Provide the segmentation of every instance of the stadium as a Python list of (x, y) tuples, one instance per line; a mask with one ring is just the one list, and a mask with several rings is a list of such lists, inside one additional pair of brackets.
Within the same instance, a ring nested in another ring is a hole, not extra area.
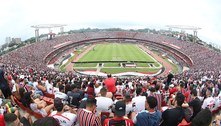
[[(66, 94), (76, 88), (80, 92), (84, 92), (84, 96), (88, 99), (92, 97), (99, 97), (99, 92), (95, 92), (98, 86), (100, 90), (105, 84), (106, 77), (111, 74), (115, 81), (114, 85), (118, 93), (110, 91), (107, 85), (107, 90), (111, 95), (110, 97), (116, 100), (124, 99), (127, 87), (130, 90), (129, 95), (131, 100), (141, 94), (136, 94), (136, 91), (142, 87), (143, 91), (151, 94), (153, 88), (160, 86), (160, 89), (154, 89), (153, 93), (159, 91), (162, 96), (158, 102), (161, 102), (160, 109), (167, 105), (168, 100), (164, 101), (165, 95), (162, 93), (167, 91), (165, 87), (169, 88), (169, 92), (172, 99), (172, 93), (170, 90), (176, 90), (175, 92), (182, 92), (187, 100), (190, 95), (191, 88), (198, 89), (199, 97), (204, 97), (204, 86), (206, 89), (212, 89), (214, 107), (210, 108), (210, 112), (217, 113), (221, 107), (220, 93), (221, 77), (221, 55), (219, 51), (213, 49), (202, 43), (179, 39), (171, 35), (170, 31), (158, 32), (146, 32), (137, 30), (109, 29), (96, 29), (96, 31), (91, 30), (83, 32), (82, 31), (68, 32), (56, 35), (50, 39), (42, 39), (41, 41), (28, 44), (2, 55), (0, 61), (2, 65), (2, 69), (6, 74), (6, 78), (9, 83), (9, 87), (13, 90), (13, 84), (17, 84), (19, 88), (24, 88), (28, 91), (40, 91), (40, 93), (33, 93), (40, 95), (41, 99), (45, 101), (45, 107), (49, 107), (54, 104), (54, 98), (59, 97), (57, 92)], [(18, 100), (23, 98), (17, 94), (15, 90), (13, 93), (14, 102), (24, 110), (37, 119), (45, 117), (45, 115), (25, 106), (24, 102)], [(67, 95), (67, 100), (69, 105), (73, 105), (78, 108), (76, 104), (71, 102)], [(117, 88), (122, 86), (119, 92)], [(52, 111), (47, 111), (46, 115)], [(82, 97), (78, 102), (83, 100)], [(71, 85), (75, 85), (73, 88)], [(76, 121), (74, 123), (80, 123)]]
[[(215, 66), (220, 68), (219, 58), (220, 60), (220, 54), (200, 44), (177, 40), (176, 38), (161, 35), (138, 32), (122, 31), (100, 31), (96, 32), (74, 33), (69, 35), (56, 37), (52, 40), (48, 40), (23, 47), (3, 56), (1, 60), (5, 61), (12, 56), (20, 59), (19, 61), (9, 61), (22, 66), (33, 68), (30, 64), (33, 64), (35, 69), (47, 69), (46, 65), (56, 68), (59, 64), (60, 70), (65, 71), (81, 70), (88, 71), (97, 71), (96, 66), (101, 64), (101, 72), (106, 73), (132, 72), (147, 73), (167, 73), (172, 70), (176, 73), (182, 73), (184, 69), (197, 70), (203, 69), (206, 70), (211, 69)], [(154, 50), (160, 57), (161, 61), (156, 60), (151, 54)], [(66, 68), (67, 60), (70, 62), (72, 58), (72, 67)], [(25, 63), (19, 63), (23, 61), (21, 59), (30, 59)], [(115, 68), (115, 70), (110, 71), (111, 67)], [(115, 49), (114, 45), (118, 45), (119, 47)], [(119, 43), (117, 44), (107, 44), (109, 43)], [(107, 49), (107, 48), (112, 48), (115, 50)], [(123, 47), (127, 45), (131, 47)], [(101, 50), (101, 48), (105, 48), (105, 50)], [(30, 55), (22, 55), (27, 53)], [(78, 58), (80, 54), (82, 58)], [(33, 51), (38, 53), (33, 54)], [(164, 59), (161, 58), (163, 54)], [(132, 49), (132, 51), (128, 49)]]

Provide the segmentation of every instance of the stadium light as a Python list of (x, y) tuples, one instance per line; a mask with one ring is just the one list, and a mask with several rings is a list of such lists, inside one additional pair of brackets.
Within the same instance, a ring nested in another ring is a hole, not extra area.
[(37, 43), (39, 40), (39, 29), (49, 28), (47, 29), (49, 29), (49, 33), (51, 33), (51, 28), (55, 28), (60, 27), (60, 29), (61, 35), (64, 31), (64, 26), (68, 26), (65, 24), (41, 24), (37, 25), (34, 25), (30, 27), (35, 28), (35, 39)]

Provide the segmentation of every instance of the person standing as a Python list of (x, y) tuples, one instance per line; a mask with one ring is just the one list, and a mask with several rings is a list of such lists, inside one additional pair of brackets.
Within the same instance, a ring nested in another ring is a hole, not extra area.
[(200, 100), (197, 96), (197, 90), (195, 89), (194, 88), (191, 92), (191, 97), (193, 100), (188, 103), (185, 103), (181, 106), (183, 107), (187, 108), (185, 107), (191, 107), (193, 110), (193, 115), (192, 115), (190, 120), (192, 120), (197, 114), (198, 113), (201, 111), (201, 106), (202, 104)]
[(102, 88), (101, 88), (100, 92), (101, 96), (99, 97), (94, 98), (97, 100), (97, 109), (98, 113), (103, 112), (110, 112), (109, 107), (113, 105), (113, 100), (110, 98), (106, 97), (107, 91), (108, 90), (104, 87)]
[(143, 92), (142, 93), (142, 88), (138, 87), (136, 90), (136, 94), (137, 96), (132, 99), (132, 103), (135, 104), (135, 112), (138, 112), (136, 113), (143, 111), (141, 110), (145, 110), (145, 103), (146, 97), (141, 95)]
[(179, 92), (176, 94), (175, 101), (175, 108), (165, 110), (162, 114), (162, 118), (163, 120), (160, 126), (177, 126), (182, 120), (185, 116), (184, 109), (183, 111), (182, 105), (184, 102), (185, 98), (183, 94)]
[(5, 99), (6, 99), (10, 98), (12, 102), (13, 105), (15, 105), (15, 103), (14, 99), (12, 95), (12, 93), (9, 86), (8, 82), (5, 78), (5, 74), (3, 70), (1, 68), (0, 71), (0, 89), (3, 94)]
[(212, 88), (208, 87), (206, 91), (206, 97), (203, 102), (202, 107), (202, 109), (208, 108), (212, 111), (215, 107), (215, 100), (212, 96)]
[(170, 71), (167, 77), (166, 84), (168, 87), (171, 83), (172, 79), (174, 76), (171, 71)]
[(116, 91), (117, 90), (115, 85), (116, 81), (114, 78), (112, 78), (111, 74), (108, 74), (107, 77), (109, 77), (105, 79), (104, 82), (105, 85), (108, 91), (108, 92), (112, 92), (114, 95)]

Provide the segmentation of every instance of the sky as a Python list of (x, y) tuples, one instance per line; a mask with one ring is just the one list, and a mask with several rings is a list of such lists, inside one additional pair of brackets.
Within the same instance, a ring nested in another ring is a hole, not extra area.
[[(135, 29), (145, 28), (168, 29), (165, 25), (185, 25), (198, 27), (202, 28), (198, 33), (199, 38), (209, 43), (213, 43), (221, 46), (221, 0), (0, 0), (0, 45), (4, 44), (6, 37), (10, 37), (14, 38), (18, 37), (22, 38), (22, 41), (34, 36), (34, 28), (31, 28), (32, 25), (47, 24), (66, 24), (64, 31), (74, 30), (84, 28), (112, 28)], [(44, 34), (48, 32), (48, 29), (40, 29), (40, 34)], [(57, 27), (51, 30), (56, 33), (60, 30)], [(185, 31), (192, 34), (192, 31)]]

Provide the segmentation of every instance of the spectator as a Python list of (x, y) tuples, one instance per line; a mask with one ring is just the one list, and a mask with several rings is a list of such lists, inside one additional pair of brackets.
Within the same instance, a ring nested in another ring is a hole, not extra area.
[(45, 117), (40, 119), (39, 119), (34, 122), (33, 125), (34, 126), (60, 126), (59, 122), (57, 122), (59, 121), (52, 117)]
[[(202, 109), (193, 119), (191, 123), (191, 126), (209, 126), (211, 124), (212, 118), (212, 112), (208, 109)], [(220, 126), (220, 122), (219, 124), (216, 126)]]
[(101, 118), (95, 114), (96, 108), (96, 101), (97, 103), (96, 99), (92, 98), (88, 98), (86, 102), (86, 109), (83, 109), (79, 108), (77, 114), (79, 126), (89, 126), (93, 125), (94, 126), (101, 126)]
[[(17, 98), (17, 100), (21, 101), (22, 97), (24, 97), (25, 89), (22, 87), (17, 90), (19, 91), (15, 91), (19, 93), (14, 97), (16, 98)], [(17, 96), (17, 97), (16, 97), (16, 96)]]
[(103, 86), (102, 87), (101, 82), (97, 81), (96, 82), (94, 86), (95, 95), (96, 95), (97, 97), (100, 92), (100, 90)]
[(162, 95), (159, 90), (160, 86), (157, 84), (154, 89), (153, 86), (150, 91), (151, 91), (151, 94), (148, 96), (152, 96), (156, 98), (157, 99), (157, 103), (160, 103), (158, 104), (157, 105), (156, 109), (159, 110), (161, 110), (162, 96)]
[(46, 88), (44, 83), (43, 82), (39, 80), (37, 85), (36, 86), (36, 92), (35, 90), (36, 93), (41, 95), (42, 96), (43, 96), (43, 92), (46, 92), (47, 90), (47, 88)]
[(133, 121), (136, 126), (142, 126), (146, 125), (151, 126), (158, 126), (160, 124), (161, 116), (162, 113), (158, 110), (155, 110), (155, 106), (156, 107), (158, 103), (156, 98), (152, 96), (148, 96), (150, 97), (147, 97), (146, 101), (146, 105), (145, 106), (147, 111), (143, 111), (139, 113), (133, 113), (132, 116)]
[(113, 105), (113, 100), (110, 98), (106, 97), (107, 91), (108, 90), (104, 87), (102, 88), (101, 88), (100, 92), (101, 96), (99, 97), (94, 98), (97, 100), (97, 109), (98, 113), (103, 112), (110, 112), (109, 108)]
[(50, 116), (55, 118), (55, 119), (59, 120), (60, 125), (63, 126), (71, 126), (75, 124), (76, 122), (76, 117), (77, 119), (76, 113), (73, 109), (66, 105), (64, 106), (61, 99), (59, 98), (55, 98), (54, 101), (54, 106), (57, 111), (53, 111), (50, 115)]
[(5, 119), (6, 126), (23, 126), (23, 125), (19, 120), (16, 114), (12, 113), (8, 113), (4, 115), (4, 119)]
[(77, 86), (74, 84), (73, 84), (70, 86), (71, 90), (72, 91), (68, 91), (67, 93), (69, 104), (69, 105), (73, 105), (78, 108), (78, 107), (80, 104), (81, 96), (77, 89)]
[(64, 93), (64, 86), (63, 85), (59, 85), (59, 92), (55, 92), (54, 95), (55, 93), (55, 99), (57, 97), (63, 100), (63, 102), (67, 102), (68, 101), (68, 97), (67, 94)]
[[(163, 94), (162, 106), (166, 106), (166, 105), (168, 102), (170, 93), (169, 92), (169, 88), (166, 84), (165, 87), (163, 89), (162, 96)], [(162, 109), (162, 108), (161, 107), (161, 109)]]
[(129, 115), (134, 111), (134, 105), (136, 105), (132, 103), (130, 94), (126, 93), (124, 96), (123, 102), (124, 101), (126, 105), (126, 115), (130, 116)]
[(163, 112), (162, 115), (163, 123), (162, 121), (161, 126), (177, 126), (182, 120), (185, 116), (183, 108), (181, 107), (184, 102), (185, 97), (184, 96), (182, 93), (177, 93), (175, 99), (175, 108), (171, 109), (168, 109)]
[(215, 123), (215, 126), (220, 126), (221, 122), (221, 115), (220, 114), (216, 116), (214, 121), (212, 122)]
[(136, 104), (135, 105), (135, 112), (138, 112), (136, 113), (143, 111), (141, 110), (145, 110), (145, 103), (146, 97), (145, 96), (141, 96), (142, 92), (142, 88), (138, 87), (136, 90), (136, 92), (137, 96), (132, 99), (132, 103)]
[(46, 104), (46, 102), (37, 98), (35, 99), (32, 98), (32, 92), (26, 92), (24, 95), (23, 99), (22, 97), (22, 102), (24, 106), (29, 108), (33, 111), (40, 114), (44, 117), (48, 115), (50, 112), (50, 111), (54, 106), (53, 104), (49, 105)]
[(26, 101), (28, 93), (27, 94), (25, 90), (22, 86), (20, 89), (19, 87), (19, 93), (20, 99), (16, 99), (21, 102), (22, 102), (22, 103), (25, 107), (29, 106), (26, 104)]
[(114, 95), (116, 91), (117, 90), (115, 85), (116, 81), (114, 78), (112, 78), (111, 74), (108, 74), (107, 77), (109, 77), (105, 79), (104, 82), (105, 85), (108, 91), (108, 92), (112, 92)]
[(19, 119), (16, 114), (12, 113), (6, 113), (4, 116), (5, 121), (6, 125), (7, 126), (31, 126), (32, 122), (30, 115), (26, 113), (19, 121)]
[(202, 105), (202, 109), (208, 108), (212, 111), (215, 106), (215, 100), (212, 96), (212, 89), (208, 87), (206, 91), (206, 99), (205, 97), (204, 101)]
[(15, 78), (16, 81), (13, 82), (12, 93), (14, 97), (20, 101), (21, 97), (19, 94), (19, 84), (18, 86), (19, 82), (19, 78)]
[(70, 84), (66, 84), (65, 87), (65, 91), (64, 92), (66, 95), (68, 91), (71, 91), (71, 86), (70, 88), (71, 85)]
[(202, 104), (200, 100), (197, 96), (197, 90), (195, 89), (194, 88), (191, 92), (191, 97), (193, 100), (188, 103), (184, 103), (182, 106), (183, 107), (191, 107), (193, 110), (193, 115), (192, 115), (190, 120), (192, 120), (197, 114), (197, 113), (201, 111), (201, 106)]
[(132, 121), (133, 120), (128, 119), (124, 117), (126, 113), (126, 104), (122, 101), (117, 101), (114, 108), (113, 107), (114, 117), (112, 118), (105, 119), (104, 124), (104, 126), (132, 126), (134, 125)]
[(119, 81), (116, 86), (116, 93), (114, 94), (118, 95), (122, 95), (123, 93), (124, 87), (121, 81)]
[(170, 71), (169, 74), (168, 74), (166, 83), (168, 87), (171, 83), (171, 81), (174, 76)]
[(15, 104), (12, 94), (12, 93), (8, 84), (7, 80), (5, 79), (5, 75), (3, 70), (1, 68), (0, 71), (0, 89), (4, 96), (4, 98), (8, 99), (9, 97), (11, 99), (13, 104)]
[(93, 98), (94, 97), (95, 97), (94, 84), (94, 82), (90, 82), (88, 86), (87, 87), (86, 91), (87, 97)]

